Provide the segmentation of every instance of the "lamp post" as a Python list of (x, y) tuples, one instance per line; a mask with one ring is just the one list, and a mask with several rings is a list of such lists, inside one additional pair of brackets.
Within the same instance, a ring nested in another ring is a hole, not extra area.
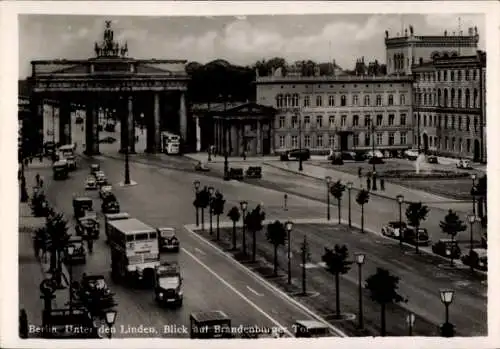
[(330, 211), (330, 186), (332, 178), (330, 176), (326, 176), (325, 178), (326, 186), (327, 206), (327, 218), (328, 222), (331, 218)]
[(108, 338), (111, 339), (112, 337), (112, 331), (111, 329), (114, 324), (116, 320), (117, 311), (115, 310), (107, 310), (105, 314), (105, 320), (108, 327)]
[(285, 192), (284, 197), (284, 204), (283, 208), (284, 206), (284, 211), (287, 211), (288, 210), (287, 205), (288, 196)]
[(471, 193), (473, 202), (473, 208), (472, 212), (475, 217), (476, 213), (476, 209), (475, 192), (475, 183), (477, 176), (475, 173), (471, 175), (472, 183)]
[(296, 114), (298, 119), (299, 127), (299, 166), (298, 170), (301, 171), (303, 171), (303, 165), (302, 146), (302, 123), (300, 111), (297, 111)]
[[(469, 255), (470, 257), (473, 250), (473, 224), (474, 224), (476, 220), (476, 217), (473, 213), (472, 215), (468, 215), (467, 218), (469, 222), (470, 226), (469, 246)], [(470, 267), (472, 271), (474, 267), (472, 262), (471, 261), (470, 266)]]
[(410, 311), (407, 315), (406, 320), (408, 327), (408, 335), (411, 336), (413, 335), (413, 328), (415, 320), (415, 315), (411, 312)]
[(361, 253), (357, 253), (359, 254), (356, 254), (356, 262), (358, 266), (358, 292), (359, 300), (358, 298), (359, 311), (358, 320), (359, 320), (358, 324), (360, 329), (364, 328), (363, 315), (362, 284), (362, 265), (364, 264), (365, 260), (365, 254)]
[(347, 183), (348, 195), (348, 223), (349, 227), (352, 227), (351, 216), (351, 193), (353, 185), (352, 181)]
[(285, 226), (287, 233), (287, 249), (288, 269), (288, 279), (287, 281), (290, 286), (291, 282), (291, 232), (293, 228), (293, 222), (289, 221), (285, 222)]
[[(68, 266), (69, 278), (69, 304), (70, 314), (72, 311), (72, 307), (73, 287), (72, 268), (72, 263), (70, 262)], [(73, 255), (75, 247), (74, 245), (68, 245), (66, 248), (66, 252), (69, 258), (70, 257)]]
[[(195, 198), (197, 201), (199, 192), (200, 185), (200, 181), (196, 180), (193, 183), (195, 191)], [(195, 205), (196, 217), (196, 225), (198, 228), (199, 224), (199, 209), (198, 205)]]
[(248, 206), (248, 202), (246, 201), (242, 201), (240, 202), (240, 206), (242, 213), (242, 221), (243, 225), (242, 230), (242, 238), (243, 254), (247, 255), (246, 254), (246, 211)]
[[(129, 158), (129, 154), (130, 148), (129, 150), (131, 140), (130, 139), (130, 132), (128, 131), (131, 126), (132, 125), (128, 125), (128, 115), (127, 117), (127, 136), (123, 138), (126, 140), (125, 153), (125, 169), (124, 178), (125, 176), (124, 183), (126, 185), (130, 185), (131, 181), (130, 180), (130, 171)], [(131, 102), (131, 100), (129, 100), (129, 106)], [(133, 124), (132, 127), (134, 127)]]
[(399, 207), (399, 243), (402, 248), (403, 239), (402, 216), (402, 205), (404, 201), (404, 196), (402, 195), (397, 195), (397, 200)]
[[(445, 321), (444, 328), (449, 329), (451, 332), (451, 324), (449, 321), (449, 307), (453, 300), (454, 294), (454, 290), (448, 289), (442, 289), (444, 290), (440, 290), (440, 297), (442, 302), (445, 306)], [(450, 337), (452, 336), (452, 333), (443, 333), (443, 336)]]
[(209, 197), (209, 221), (210, 227), (209, 234), (212, 235), (213, 233), (213, 201), (214, 197), (213, 196), (214, 192), (214, 188), (213, 187), (209, 187), (208, 189)]

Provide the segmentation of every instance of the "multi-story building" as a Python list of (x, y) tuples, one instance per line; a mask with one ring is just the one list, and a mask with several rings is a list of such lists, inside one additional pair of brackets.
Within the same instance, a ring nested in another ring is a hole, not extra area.
[(478, 50), (475, 55), (437, 58), (430, 62), (413, 66), (415, 95), (414, 99), (413, 118), (415, 136), (414, 141), (415, 145), (424, 149), (434, 151), (441, 155), (447, 156), (468, 158), (477, 161), (486, 162), (486, 119), (485, 114), (486, 88), (486, 54)]

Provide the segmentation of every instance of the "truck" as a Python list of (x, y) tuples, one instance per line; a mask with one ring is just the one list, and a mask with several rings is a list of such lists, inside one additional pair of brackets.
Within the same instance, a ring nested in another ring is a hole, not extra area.
[(177, 263), (165, 262), (155, 268), (155, 286), (154, 284), (155, 298), (156, 302), (161, 305), (171, 305), (179, 307), (182, 306), (183, 300), (183, 287), (182, 283), (183, 279), (181, 275), (180, 267)]

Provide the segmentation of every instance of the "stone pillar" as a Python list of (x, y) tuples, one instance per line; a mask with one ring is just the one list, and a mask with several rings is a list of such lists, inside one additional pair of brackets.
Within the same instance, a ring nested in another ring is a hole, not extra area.
[(161, 152), (161, 140), (160, 117), (160, 97), (158, 92), (155, 92), (153, 96), (153, 111), (152, 115), (149, 115), (149, 119), (147, 131), (147, 145), (146, 152), (151, 153)]
[(186, 144), (187, 140), (187, 118), (185, 100), (185, 94), (181, 91), (180, 98), (179, 113), (180, 123), (179, 121), (180, 129), (180, 135), (182, 140), (182, 144)]
[(128, 129), (127, 124), (128, 123), (127, 116), (127, 110), (126, 99), (120, 99), (120, 102), (118, 108), (118, 113), (120, 121), (120, 148), (119, 152), (121, 153), (125, 153), (127, 144), (128, 133)]
[(226, 126), (227, 133), (227, 137), (226, 137), (228, 145), (227, 146), (228, 154), (232, 156), (235, 149), (233, 143), (232, 132), (233, 134), (233, 123), (231, 122), (227, 122), (227, 128)]
[(132, 96), (128, 96), (127, 121), (127, 126), (129, 145), (129, 153), (135, 153), (135, 130), (134, 117), (133, 102), (133, 98)]
[(71, 144), (71, 108), (70, 103), (64, 102), (60, 104), (59, 117), (59, 137), (61, 145)]
[(97, 122), (97, 112), (94, 101), (92, 99), (93, 96), (89, 96), (87, 100), (86, 107), (86, 112), (85, 123), (86, 121), (85, 130), (85, 139), (86, 147), (84, 153), (89, 156), (98, 154), (99, 150)]
[(196, 138), (196, 151), (199, 152), (201, 151), (201, 131), (200, 127), (199, 118), (198, 116), (195, 116)]
[(236, 127), (236, 155), (238, 156), (242, 154), (242, 133), (241, 120), (239, 120)]
[(270, 151), (270, 155), (274, 155), (275, 153), (275, 145), (276, 147), (275, 141), (276, 143), (274, 128), (274, 124), (271, 122), (269, 122), (269, 133)]
[(259, 120), (257, 120), (257, 140), (256, 155), (262, 155), (262, 132), (261, 121)]

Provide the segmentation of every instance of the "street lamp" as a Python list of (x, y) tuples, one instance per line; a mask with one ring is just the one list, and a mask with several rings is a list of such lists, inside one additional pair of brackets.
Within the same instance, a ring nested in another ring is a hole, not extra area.
[(213, 233), (213, 226), (212, 222), (213, 222), (212, 216), (213, 212), (213, 199), (214, 189), (213, 187), (209, 187), (208, 189), (209, 197), (209, 217), (210, 227), (209, 234), (212, 235)]
[[(195, 180), (193, 183), (195, 191), (195, 199), (198, 199), (198, 195), (200, 186), (200, 182), (199, 180)], [(199, 224), (199, 209), (198, 205), (195, 205), (196, 215), (196, 225), (198, 228)]]
[(351, 192), (353, 187), (353, 183), (352, 182), (348, 182), (347, 184), (348, 194), (348, 223), (349, 227), (352, 227), (351, 218)]
[(288, 268), (288, 283), (290, 286), (291, 282), (291, 232), (293, 228), (293, 222), (289, 221), (288, 220), (285, 224), (285, 228), (287, 232), (288, 245), (287, 248)]
[(68, 245), (66, 248), (66, 252), (69, 258), (70, 263), (68, 263), (69, 279), (69, 305), (70, 313), (72, 310), (72, 306), (73, 286), (72, 269), (71, 256), (73, 255), (75, 247), (74, 245)]
[(471, 173), (472, 185), (471, 192), (473, 203), (473, 215), (476, 215), (476, 210), (475, 193), (475, 183), (477, 176), (474, 172), (472, 175)]
[[(451, 330), (451, 325), (449, 322), (449, 307), (453, 300), (454, 294), (454, 290), (448, 289), (443, 289), (441, 290), (440, 291), (440, 297), (442, 302), (445, 306), (445, 324), (442, 326), (446, 326), (447, 329)], [(446, 335), (448, 334), (443, 334)]]
[(356, 254), (356, 262), (358, 266), (358, 292), (359, 300), (358, 298), (359, 310), (359, 317), (358, 315), (359, 322), (358, 324), (360, 329), (364, 328), (363, 317), (363, 311), (362, 290), (362, 265), (364, 264), (365, 260), (365, 254), (361, 253), (357, 253), (359, 254)]
[(408, 327), (408, 335), (411, 336), (413, 335), (413, 328), (415, 321), (415, 315), (411, 312), (410, 311), (407, 315), (406, 320)]
[(108, 327), (108, 336), (110, 340), (112, 337), (112, 333), (111, 328), (114, 324), (116, 319), (117, 311), (115, 310), (107, 310), (105, 314), (105, 320)]
[(329, 221), (331, 217), (330, 214), (330, 186), (332, 178), (330, 176), (326, 176), (325, 178), (326, 186), (327, 206), (327, 220)]
[(242, 218), (243, 223), (242, 232), (242, 238), (243, 254), (247, 255), (246, 254), (246, 211), (248, 206), (248, 202), (246, 201), (241, 201), (240, 203), (240, 207), (242, 211)]
[(288, 196), (286, 192), (284, 195), (284, 204), (283, 208), (284, 206), (284, 211), (287, 211), (288, 210), (287, 206)]
[[(470, 224), (470, 228), (469, 245), (469, 255), (470, 257), (473, 250), (473, 225), (476, 221), (477, 219), (475, 215), (473, 213), (472, 215), (468, 215), (467, 218)], [(473, 263), (470, 263), (471, 271), (473, 268)]]
[(399, 243), (402, 248), (403, 236), (402, 238), (403, 233), (402, 222), (402, 205), (404, 201), (404, 196), (402, 195), (397, 195), (397, 197), (396, 197), (399, 207)]

